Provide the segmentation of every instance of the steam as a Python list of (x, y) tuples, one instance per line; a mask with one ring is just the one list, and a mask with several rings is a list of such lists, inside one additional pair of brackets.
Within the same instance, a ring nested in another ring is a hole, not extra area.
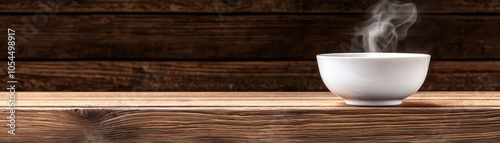
[(416, 6), (412, 3), (408, 3), (400, 4), (400, 2), (392, 2), (388, 0), (381, 0), (367, 10), (371, 17), (367, 20), (363, 22), (357, 27), (355, 27), (356, 36), (352, 40), (351, 47), (357, 49), (361, 49), (366, 52), (395, 52), (396, 50), (398, 40), (403, 40), (407, 35), (407, 31), (410, 26), (416, 21), (417, 17), (417, 11)]

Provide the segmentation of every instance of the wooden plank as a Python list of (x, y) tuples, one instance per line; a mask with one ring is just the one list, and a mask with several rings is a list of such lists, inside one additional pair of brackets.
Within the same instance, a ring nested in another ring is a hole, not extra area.
[[(385, 108), (374, 110), (364, 110), (346, 109), (342, 110), (322, 109), (284, 109), (276, 110), (254, 109), (235, 110), (227, 109), (208, 109), (204, 110), (192, 109), (177, 110), (161, 109), (130, 109), (126, 110), (116, 109), (100, 109), (18, 110), (16, 115), (23, 119), (18, 119), (17, 135), (0, 134), (0, 141), (5, 142), (103, 142), (234, 142), (392, 142), (449, 142), (495, 142), (500, 139), (499, 126), (499, 109), (473, 107), (471, 108), (454, 108), (404, 109)], [(2, 117), (2, 123), (7, 123), (6, 119)], [(0, 113), (7, 114), (4, 109)]]
[[(46, 23), (37, 28), (25, 23), (22, 19), (30, 19), (31, 16), (17, 16), (0, 16), (0, 24), (5, 25), (18, 31), (18, 52), (16, 58), (21, 59), (128, 59), (142, 60), (146, 59), (193, 60), (287, 60), (314, 60), (316, 54), (334, 52), (347, 52), (352, 51), (340, 45), (350, 45), (354, 25), (364, 20), (362, 16), (350, 15), (241, 15), (225, 16), (224, 22), (219, 21), (217, 15), (74, 15), (58, 15), (47, 19)], [(431, 54), (433, 59), (449, 60), (460, 59), (500, 59), (500, 29), (497, 28), (500, 22), (500, 16), (434, 16), (422, 15), (409, 31), (409, 35), (405, 41), (399, 42), (398, 52), (414, 52)]]
[[(178, 92), (153, 92), (139, 93), (140, 98), (134, 93), (117, 92), (113, 93), (93, 92), (62, 93), (54, 92), (19, 92), (16, 110), (16, 135), (0, 134), (0, 142), (401, 142), (494, 142), (500, 140), (500, 92), (420, 92), (406, 100), (401, 107), (354, 107), (336, 103), (341, 102), (339, 98), (325, 92), (302, 92), (296, 93), (276, 92), (229, 93), (213, 92), (182, 93)], [(128, 99), (108, 100), (115, 97), (131, 97)], [(276, 102), (256, 102), (266, 98)], [(299, 97), (314, 97), (310, 100), (295, 99)], [(7, 118), (0, 118), (0, 123), (7, 124)], [(303, 101), (303, 104), (293, 104), (288, 101)], [(0, 114), (7, 115), (9, 110), (0, 110)], [(84, 105), (77, 101), (95, 101)], [(139, 102), (117, 102), (133, 100)], [(3, 103), (0, 108), (8, 108)], [(230, 101), (241, 101), (236, 104)], [(157, 101), (164, 102), (161, 106)], [(203, 105), (213, 105), (207, 108)], [(206, 101), (197, 105), (199, 101)], [(106, 102), (106, 106), (101, 106)]]
[[(6, 13), (9, 12), (39, 12), (43, 11), (62, 12), (156, 12), (174, 13), (178, 12), (201, 13), (214, 13), (218, 12), (229, 13), (362, 13), (371, 5), (379, 0), (358, 0), (354, 1), (348, 0), (316, 0), (312, 2), (308, 0), (199, 0), (193, 1), (179, 0), (157, 1), (125, 0), (80, 0), (76, 1), (66, 0), (2, 0), (0, 3), (0, 12)], [(420, 13), (472, 13), (476, 12), (485, 13), (500, 13), (500, 0), (470, 1), (443, 0), (430, 2), (427, 0), (412, 0), (416, 5)], [(409, 0), (403, 0), (405, 3)]]
[[(219, 62), (185, 61), (71, 61), (52, 62), (17, 61), (16, 66), (16, 78), (19, 82), (18, 84), (19, 90), (30, 91), (310, 91), (327, 90), (322, 81), (318, 72), (317, 63), (313, 61), (277, 61)], [(429, 73), (421, 90), (500, 90), (500, 61), (436, 61), (431, 63)], [(0, 69), (0, 76), (6, 77), (7, 69)], [(0, 63), (0, 67), (7, 67), (6, 63)], [(7, 87), (5, 82), (0, 86)]]
[[(110, 107), (121, 107), (125, 108), (134, 107), (146, 107), (157, 108), (170, 107), (174, 108), (181, 107), (268, 107), (272, 108), (281, 107), (301, 108), (306, 107), (350, 107), (339, 97), (329, 92), (21, 92), (16, 95), (16, 106), (21, 108), (48, 107), (58, 108), (71, 107), (105, 108)], [(500, 92), (482, 92), (476, 91), (462, 92), (451, 92), (419, 92), (407, 98), (404, 103), (399, 107), (496, 107), (500, 107)]]

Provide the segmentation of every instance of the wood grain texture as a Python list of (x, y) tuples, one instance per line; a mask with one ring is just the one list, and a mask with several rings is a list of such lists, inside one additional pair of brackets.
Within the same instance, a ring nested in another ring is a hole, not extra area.
[[(107, 108), (111, 107), (128, 108), (142, 107), (147, 108), (161, 108), (165, 107), (174, 108), (186, 108), (217, 107), (244, 107), (293, 108), (309, 108), (328, 107), (326, 108), (342, 107), (351, 107), (344, 103), (341, 98), (329, 92), (19, 92), (16, 98), (16, 106), (21, 108), (32, 109), (40, 107), (53, 108), (79, 107), (98, 108)], [(400, 107), (498, 107), (500, 103), (500, 91), (466, 91), (454, 92), (420, 91), (409, 97), (405, 101)]]
[[(194, 1), (178, 0), (151, 1), (131, 0), (37, 0), (2, 0), (0, 3), (0, 12), (38, 12), (42, 11), (63, 12), (119, 12), (123, 13), (130, 12), (159, 12), (174, 13), (179, 12), (202, 13), (215, 13), (219, 11), (226, 13), (362, 13), (371, 5), (379, 0), (316, 0), (312, 1), (308, 0), (198, 0)], [(500, 0), (441, 0), (437, 1), (421, 0), (411, 0), (415, 3), (421, 13), (472, 13), (476, 12), (485, 13), (500, 13)], [(407, 3), (409, 0), (401, 0)]]
[[(308, 91), (327, 90), (320, 78), (316, 61), (280, 61), (230, 62), (162, 61), (74, 61), (48, 62), (34, 62), (22, 61), (16, 63), (16, 78), (19, 82), (18, 86), (19, 90), (23, 91)], [(448, 61), (437, 61), (431, 63), (428, 75), (421, 90), (500, 90), (500, 62), (496, 61)], [(0, 70), (0, 76), (6, 76), (6, 68)], [(7, 63), (0, 63), (0, 66), (5, 67)], [(2, 83), (1, 86), (7, 87), (6, 83)]]
[[(30, 19), (32, 15), (26, 16), (0, 16), (0, 24), (5, 25), (18, 31), (18, 48), (17, 58), (26, 60), (33, 59), (122, 59), (145, 60), (152, 59), (175, 60), (314, 60), (316, 54), (334, 52), (346, 52), (353, 51), (341, 45), (349, 45), (354, 25), (364, 20), (362, 16), (350, 15), (240, 15), (224, 16), (224, 22), (219, 21), (218, 15), (138, 15), (134, 14), (126, 15), (108, 15), (57, 15), (52, 17), (48, 16), (46, 23), (41, 23), (40, 27), (29, 23), (25, 23), (23, 19)], [(500, 59), (500, 28), (500, 16), (433, 16), (425, 15), (419, 17), (417, 23), (412, 26), (406, 40), (399, 42), (398, 52), (414, 52), (431, 54), (433, 59), (447, 60), (464, 59), (486, 59), (493, 60)]]
[[(195, 93), (159, 93), (113, 93), (91, 92), (83, 93), (19, 92), (19, 105), (16, 110), (16, 137), (6, 133), (0, 134), (0, 142), (93, 142), (97, 143), (132, 142), (420, 142), (497, 142), (500, 138), (500, 92), (422, 92), (412, 96), (401, 107), (360, 107), (344, 106), (339, 98), (324, 92), (310, 92), (288, 93), (284, 92), (234, 93), (201, 92)], [(110, 100), (115, 97), (132, 97), (129, 99)], [(73, 105), (77, 101), (97, 101)], [(100, 106), (107, 101), (129, 101), (127, 102), (108, 102), (106, 106)], [(5, 124), (9, 121), (0, 117), (0, 123)], [(1, 110), (0, 114), (8, 114), (5, 110)], [(304, 103), (295, 105), (296, 101), (301, 101)], [(201, 100), (205, 102), (197, 106)], [(7, 105), (1, 105), (3, 109)], [(265, 102), (261, 100), (274, 101)]]

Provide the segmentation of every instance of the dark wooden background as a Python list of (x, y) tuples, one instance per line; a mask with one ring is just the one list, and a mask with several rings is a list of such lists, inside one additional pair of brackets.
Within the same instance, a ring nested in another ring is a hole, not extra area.
[[(11, 28), (17, 31), (16, 75), (19, 82), (17, 89), (27, 91), (310, 91), (327, 90), (319, 76), (315, 56), (320, 53), (337, 52), (346, 52), (339, 47), (343, 43), (349, 43), (354, 25), (364, 20), (364, 10), (377, 0), (112, 0), (1, 0), (0, 5), (0, 24), (4, 29)], [(399, 43), (398, 52), (415, 52), (432, 54), (432, 60), (428, 76), (421, 90), (500, 90), (500, 0), (413, 0), (419, 11), (418, 20), (410, 29), (407, 39)], [(7, 55), (6, 32), (2, 36), (2, 58)], [(2, 62), (0, 76), (6, 77), (7, 62)], [(3, 81), (1, 87), (8, 87)]]

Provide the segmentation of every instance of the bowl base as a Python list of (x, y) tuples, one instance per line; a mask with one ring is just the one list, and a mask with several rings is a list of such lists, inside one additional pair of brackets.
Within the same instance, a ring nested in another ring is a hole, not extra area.
[(402, 101), (404, 100), (344, 100), (346, 104), (356, 106), (394, 106), (402, 104)]

